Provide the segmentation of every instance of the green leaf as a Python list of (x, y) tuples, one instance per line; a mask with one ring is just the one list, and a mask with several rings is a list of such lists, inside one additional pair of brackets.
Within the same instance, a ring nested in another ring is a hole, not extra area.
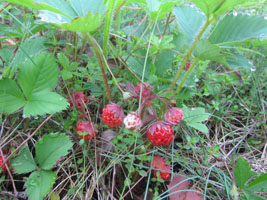
[(159, 20), (165, 17), (166, 17), (167, 13), (171, 12), (174, 5), (175, 6), (177, 3), (177, 1), (169, 0), (159, 1), (161, 0), (146, 0), (149, 11), (150, 16), (153, 21)]
[(184, 106), (183, 109), (184, 120), (187, 124), (187, 125), (200, 131), (206, 134), (208, 133), (208, 128), (203, 124), (201, 122), (205, 121), (209, 118), (209, 114), (205, 112), (205, 109), (203, 108), (194, 108), (190, 109)]
[[(136, 73), (141, 76), (142, 76), (143, 72), (144, 64), (145, 59), (144, 58), (140, 58), (132, 56), (127, 60), (127, 65)], [(148, 73), (150, 69), (149, 70), (150, 66), (150, 60), (148, 59), (145, 68), (146, 66), (145, 73), (145, 78), (148, 79)], [(145, 53), (143, 52), (140, 54), (143, 56), (145, 56)]]
[(162, 50), (161, 53), (158, 54), (158, 59), (156, 63), (157, 75), (160, 75), (158, 76), (162, 77), (166, 70), (171, 69), (173, 61), (174, 61), (175, 57), (176, 54), (174, 52), (167, 50)]
[(67, 1), (61, 0), (53, 1), (55, 0), (7, 0), (9, 2), (32, 8), (40, 9), (39, 16), (42, 22), (51, 23), (61, 28), (77, 32), (93, 32), (101, 25), (103, 17), (102, 15), (105, 11), (104, 0), (97, 0), (99, 1), (91, 0), (71, 0)]
[(62, 14), (70, 18), (73, 17), (77, 16), (77, 15), (73, 9), (63, 0), (56, 0), (58, 1), (50, 0), (4, 0), (13, 4), (17, 4), (22, 6), (26, 6), (26, 7), (44, 10), (49, 10), (58, 13)]
[(253, 68), (253, 66), (252, 62), (247, 59), (241, 55), (237, 54), (232, 54), (232, 57), (226, 57), (226, 61), (231, 68), (241, 68), (241, 67), (249, 69)]
[(259, 38), (267, 35), (267, 20), (264, 19), (264, 17), (255, 15), (253, 16), (237, 14), (239, 15), (235, 16), (232, 14), (228, 15), (227, 15), (221, 20), (219, 22), (212, 33), (211, 34), (209, 38), (209, 40), (212, 44), (216, 44), (229, 42), (242, 41), (252, 38)]
[(71, 0), (69, 1), (72, 8), (77, 12), (78, 16), (83, 16), (87, 15), (88, 12), (95, 13), (100, 12), (102, 15), (105, 9), (104, 0), (97, 0), (99, 1), (91, 0), (78, 0), (80, 1), (75, 0)]
[(245, 189), (250, 190), (256, 192), (267, 192), (267, 173), (262, 173), (259, 177), (255, 178), (255, 180), (249, 182), (247, 186), (246, 185)]
[(206, 125), (201, 123), (197, 123), (192, 122), (188, 123), (189, 126), (198, 130), (202, 132), (203, 133), (208, 134), (209, 132), (209, 131)]
[(236, 184), (240, 189), (244, 189), (245, 187), (245, 185), (249, 178), (250, 178), (256, 174), (255, 172), (251, 171), (251, 169), (248, 162), (242, 158), (240, 156), (237, 160), (237, 162), (234, 168), (234, 175)]
[(38, 37), (36, 38), (27, 40), (21, 44), (17, 52), (14, 57), (14, 59), (11, 66), (12, 66), (10, 74), (10, 76), (13, 76), (20, 64), (24, 62), (34, 55), (38, 54), (44, 50), (48, 48), (49, 47), (45, 45), (45, 43), (47, 39), (43, 37)]
[(28, 117), (31, 116), (41, 115), (46, 114), (46, 113), (51, 114), (62, 111), (63, 110), (67, 108), (69, 104), (65, 98), (56, 93), (48, 91), (49, 90), (46, 90), (42, 91), (34, 93), (26, 104), (24, 108), (24, 115)]
[(0, 80), (0, 113), (9, 113), (9, 114), (17, 110), (23, 106), (24, 106), (25, 102), (24, 95), (16, 84), (15, 81), (8, 79), (2, 79), (4, 80)]
[(41, 17), (42, 22), (51, 23), (60, 28), (76, 32), (93, 32), (102, 24), (103, 16), (99, 13), (94, 14), (90, 13), (83, 17), (79, 16), (72, 20), (70, 20), (67, 18), (63, 16), (53, 12), (45, 10), (42, 10), (39, 14), (38, 16)]
[(211, 43), (207, 40), (198, 40), (196, 45), (195, 50), (194, 52), (195, 56), (201, 60), (210, 60), (215, 61), (222, 64), (227, 65), (225, 58), (223, 54), (221, 54), (221, 49), (217, 46), (213, 44), (209, 44)]
[(46, 135), (41, 138), (36, 145), (36, 160), (38, 164), (39, 164), (41, 169), (47, 170), (53, 167), (56, 163), (56, 161), (60, 159), (60, 157), (67, 155), (68, 151), (72, 146), (73, 145), (69, 137), (64, 134), (60, 134), (56, 133), (55, 134), (51, 133), (51, 134)]
[(185, 35), (189, 45), (191, 45), (195, 38), (199, 32), (202, 26), (204, 25), (206, 20), (206, 16), (201, 13), (201, 12), (197, 10), (197, 8), (187, 5), (185, 6), (174, 7), (174, 12), (178, 21), (178, 23), (182, 30)]
[(43, 90), (47, 89), (51, 90), (54, 89), (57, 83), (58, 77), (58, 67), (55, 60), (51, 54), (44, 52), (42, 54), (36, 55), (30, 60), (27, 61), (21, 66), (18, 77), (18, 80), (23, 91), (28, 100), (30, 100), (32, 95), (33, 94)]
[(26, 189), (26, 193), (28, 196), (30, 200), (43, 200), (43, 199), (49, 192), (55, 182), (56, 176), (54, 172), (50, 171), (35, 171), (28, 177), (26, 182), (25, 183)]
[(196, 4), (207, 16), (214, 15), (218, 16), (218, 15), (230, 10), (231, 10), (236, 6), (243, 3), (244, 2), (246, 2), (246, 0), (209, 0), (192, 0), (192, 2)]
[(199, 108), (201, 107), (195, 108), (190, 109), (186, 107), (183, 108), (184, 112), (184, 119), (185, 121), (193, 123), (194, 122), (201, 122), (206, 121), (209, 117), (209, 113), (206, 113), (204, 108)]
[(247, 200), (266, 200), (266, 198), (262, 197), (257, 195), (252, 192), (248, 191), (245, 191), (245, 194), (247, 198)]
[(14, 169), (16, 173), (22, 174), (23, 173), (28, 173), (32, 171), (37, 169), (37, 167), (32, 155), (27, 145), (24, 145), (20, 151), (19, 155), (10, 161), (10, 167)]

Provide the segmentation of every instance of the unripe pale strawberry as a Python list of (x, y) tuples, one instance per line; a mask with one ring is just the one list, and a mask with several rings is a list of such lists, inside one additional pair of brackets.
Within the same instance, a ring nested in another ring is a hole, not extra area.
[(126, 128), (133, 131), (139, 131), (141, 129), (142, 123), (142, 122), (139, 116), (135, 113), (130, 113), (124, 118), (123, 122)]
[(124, 114), (122, 109), (121, 108), (121, 107), (116, 104), (112, 103), (112, 104), (105, 105), (107, 106), (103, 109), (102, 117), (102, 121), (110, 127), (113, 128), (113, 127), (117, 127), (121, 125), (124, 118)]
[[(93, 123), (89, 121), (83, 121), (79, 123), (78, 124), (76, 130), (77, 130), (77, 134), (80, 138), (85, 140), (89, 140), (93, 139), (96, 135), (97, 133), (97, 129)], [(84, 134), (79, 134), (78, 131), (83, 133)]]
[(68, 97), (68, 101), (70, 105), (71, 108), (75, 107), (73, 105), (73, 103), (74, 103), (77, 109), (81, 109), (87, 101), (87, 99), (83, 92), (79, 91), (73, 91), (75, 92), (71, 92), (70, 96), (72, 97)]
[[(5, 167), (10, 165), (9, 164), (7, 161), (1, 168), (0, 174), (1, 173), (3, 173), (7, 168)], [(4, 157), (6, 156), (0, 156), (0, 167), (4, 162), (6, 158)]]
[[(155, 178), (157, 178), (157, 173), (159, 170), (160, 175), (160, 179), (161, 178), (164, 180), (168, 180), (170, 178), (171, 166), (167, 165), (164, 159), (164, 158), (161, 157), (156, 155), (153, 158), (152, 167), (158, 169), (158, 170), (154, 170), (153, 173)], [(160, 171), (160, 170), (164, 170), (165, 171)]]
[(166, 122), (167, 122), (173, 125), (177, 125), (178, 124), (184, 119), (183, 114), (183, 110), (179, 108), (174, 107), (169, 109), (166, 112), (164, 117)]
[(165, 145), (169, 145), (173, 140), (173, 137), (174, 133), (171, 126), (167, 123), (163, 121), (158, 121), (154, 123), (148, 128), (148, 137), (151, 143), (155, 146)]

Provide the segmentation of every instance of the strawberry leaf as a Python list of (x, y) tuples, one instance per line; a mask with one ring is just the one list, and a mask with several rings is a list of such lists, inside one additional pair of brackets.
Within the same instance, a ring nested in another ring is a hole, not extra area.
[(30, 102), (27, 102), (24, 108), (24, 115), (28, 117), (29, 116), (33, 116), (46, 114), (46, 113), (50, 114), (62, 111), (63, 110), (69, 105), (66, 99), (62, 97), (56, 93), (52, 92), (45, 90), (47, 91), (42, 91), (34, 93), (32, 95), (29, 101)]
[(58, 67), (55, 60), (52, 55), (44, 52), (44, 53), (39, 54), (31, 59), (28, 60), (21, 66), (18, 77), (18, 80), (23, 91), (27, 99), (30, 100), (32, 95), (32, 94), (36, 93), (45, 89), (49, 89), (50, 90), (54, 89), (57, 83), (58, 77)]
[(50, 171), (35, 171), (28, 177), (26, 183), (25, 181), (26, 191), (27, 196), (28, 194), (29, 200), (42, 200), (49, 192), (55, 182), (56, 176), (54, 172)]
[(16, 173), (22, 174), (23, 173), (27, 173), (37, 169), (37, 167), (32, 155), (27, 145), (24, 145), (20, 151), (19, 155), (10, 161), (10, 167), (14, 169)]
[(267, 173), (262, 173), (259, 177), (255, 178), (252, 182), (251, 180), (246, 187), (247, 190), (249, 190), (257, 192), (267, 192)]
[(68, 151), (72, 146), (73, 145), (69, 138), (69, 137), (64, 134), (60, 134), (56, 133), (56, 134), (51, 133), (51, 134), (43, 136), (37, 143), (36, 146), (36, 160), (38, 164), (39, 164), (41, 169), (48, 170), (52, 168), (56, 163), (56, 161), (60, 159), (60, 157), (67, 155)]
[(251, 169), (248, 162), (242, 158), (238, 158), (237, 161), (237, 162), (234, 168), (234, 175), (236, 184), (240, 189), (244, 189), (245, 187), (245, 185), (249, 178), (257, 174), (255, 172), (251, 171)]
[(17, 110), (23, 106), (24, 106), (25, 102), (25, 100), (23, 94), (19, 88), (16, 84), (15, 81), (8, 79), (2, 79), (4, 80), (0, 80), (0, 113), (11, 113)]
[(205, 109), (203, 108), (194, 108), (190, 109), (185, 106), (183, 108), (184, 114), (183, 112), (184, 117), (184, 121), (188, 124), (187, 125), (200, 131), (206, 134), (208, 133), (208, 129), (205, 124), (200, 123), (210, 118), (209, 117), (209, 114), (205, 112)]

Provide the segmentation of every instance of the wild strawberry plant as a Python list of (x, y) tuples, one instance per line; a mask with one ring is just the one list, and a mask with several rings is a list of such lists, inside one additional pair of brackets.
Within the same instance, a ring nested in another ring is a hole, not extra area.
[[(257, 192), (265, 192), (262, 181), (264, 174), (248, 182), (252, 175), (243, 180), (240, 159), (232, 175), (230, 170), (233, 159), (243, 146), (233, 152), (225, 147), (231, 145), (235, 148), (235, 132), (236, 122), (230, 125), (225, 122), (230, 115), (226, 109), (230, 103), (235, 104), (231, 111), (238, 114), (241, 106), (243, 115), (254, 106), (254, 95), (260, 99), (263, 95), (254, 86), (250, 91), (250, 81), (243, 84), (251, 75), (254, 85), (260, 85), (255, 75), (248, 74), (247, 68), (253, 73), (256, 63), (249, 62), (253, 52), (262, 55), (250, 47), (259, 43), (266, 44), (267, 26), (266, 17), (242, 11), (247, 8), (261, 6), (262, 2), (238, 0), (194, 0), (190, 1), (168, 0), (138, 0), (134, 1), (112, 0), (53, 1), (49, 0), (8, 0), (0, 13), (4, 23), (0, 43), (0, 56), (3, 67), (0, 71), (0, 109), (2, 126), (0, 137), (4, 131), (5, 137), (0, 148), (8, 149), (13, 145), (9, 137), (14, 138), (17, 132), (24, 133), (23, 140), (28, 135), (24, 132), (41, 123), (40, 127), (25, 141), (32, 139), (36, 151), (35, 160), (28, 146), (21, 147), (20, 154), (10, 160), (0, 159), (3, 174), (8, 162), (16, 173), (31, 173), (25, 184), (27, 196), (31, 199), (43, 199), (49, 192), (55, 181), (55, 174), (51, 169), (72, 145), (67, 136), (44, 134), (64, 130), (77, 144), (72, 153), (70, 170), (61, 170), (65, 173), (74, 172), (77, 176), (69, 175), (70, 186), (66, 198), (90, 199), (99, 198), (137, 199), (136, 194), (146, 200), (154, 191), (154, 199), (168, 198), (175, 199), (229, 198), (260, 199)], [(188, 179), (203, 187), (196, 188), (189, 186), (188, 180), (185, 187), (178, 187), (183, 182), (178, 174), (179, 170), (192, 175)], [(252, 100), (248, 102), (249, 97), (241, 101), (235, 90), (239, 85), (247, 87)], [(255, 115), (250, 110), (245, 123), (248, 127), (251, 116), (256, 118), (257, 127), (263, 127), (262, 114), (257, 111)], [(108, 182), (112, 191), (100, 193), (98, 186)], [(54, 115), (47, 118), (48, 125), (44, 127), (42, 121), (46, 114)], [(226, 168), (224, 172), (217, 166), (217, 162), (223, 162)], [(136, 188), (140, 181), (142, 185), (141, 195)], [(243, 118), (230, 116), (239, 123)], [(12, 171), (8, 175), (13, 182)], [(260, 185), (261, 191), (257, 190), (255, 185)], [(44, 138), (35, 143), (33, 139)], [(77, 152), (82, 148), (82, 157)], [(211, 123), (217, 120), (221, 125)], [(255, 110), (262, 107), (260, 102)], [(218, 144), (222, 139), (226, 144)], [(170, 182), (170, 187), (162, 187)], [(117, 183), (124, 181), (124, 186)], [(66, 145), (60, 149), (65, 140)], [(229, 89), (234, 86), (234, 92)], [(246, 139), (246, 134), (240, 141)], [(8, 140), (8, 145), (2, 146)], [(181, 192), (188, 189), (193, 191)], [(225, 131), (222, 127), (226, 123)], [(96, 181), (89, 184), (89, 180)], [(218, 133), (221, 129), (222, 136)]]

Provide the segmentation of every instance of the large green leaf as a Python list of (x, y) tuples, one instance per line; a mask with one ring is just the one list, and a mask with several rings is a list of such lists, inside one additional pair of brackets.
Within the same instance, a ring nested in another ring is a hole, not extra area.
[(27, 99), (30, 100), (32, 95), (33, 94), (46, 89), (50, 90), (54, 89), (57, 83), (58, 77), (58, 67), (55, 60), (51, 54), (44, 52), (34, 57), (30, 60), (28, 60), (21, 66), (18, 77), (18, 80), (23, 91)]
[(249, 182), (249, 183), (246, 187), (247, 190), (250, 190), (256, 192), (267, 192), (267, 173), (262, 173), (261, 175), (254, 180)]
[(207, 40), (198, 40), (196, 45), (195, 50), (194, 52), (195, 56), (201, 60), (210, 60), (215, 61), (222, 64), (227, 65), (225, 58), (223, 54), (221, 54), (221, 48), (213, 44), (209, 44), (211, 43)]
[(206, 19), (206, 16), (201, 13), (197, 8), (188, 5), (184, 6), (174, 7), (174, 12), (178, 21), (178, 23), (182, 30), (185, 35), (189, 45), (191, 45), (194, 40), (196, 36), (199, 32), (201, 28), (205, 23)]
[(43, 199), (49, 192), (55, 182), (56, 176), (54, 172), (50, 171), (35, 171), (28, 177), (26, 183), (25, 181), (26, 191), (27, 196), (28, 194), (29, 200), (43, 200)]
[(10, 167), (14, 169), (16, 173), (22, 174), (23, 173), (27, 173), (37, 169), (37, 167), (34, 160), (32, 155), (27, 145), (24, 145), (20, 151), (19, 155), (10, 161)]
[(39, 164), (41, 169), (47, 170), (52, 168), (56, 163), (56, 161), (60, 159), (60, 157), (65, 156), (68, 152), (68, 151), (72, 146), (73, 145), (69, 138), (69, 137), (64, 134), (60, 134), (56, 133), (55, 134), (51, 133), (51, 134), (44, 136), (40, 139), (36, 145), (36, 160), (38, 164)]
[[(43, 10), (50, 10), (50, 11), (65, 15), (66, 17), (73, 18), (77, 16), (77, 14), (65, 0), (25, 0), (5, 0), (4, 1), (14, 4), (16, 4), (27, 7), (32, 8)], [(3, 0), (1, 0), (0, 1), (3, 1)]]
[(86, 16), (89, 12), (94, 14), (98, 12), (100, 12), (100, 14), (104, 14), (103, 13), (105, 9), (104, 0), (96, 0), (98, 1), (92, 0), (69, 0), (69, 2), (72, 8), (77, 12), (78, 16)]
[(105, 8), (104, 4), (104, 0), (78, 0), (80, 1), (74, 0), (41, 0), (8, 0), (8, 2), (21, 5), (32, 8), (40, 9), (40, 14), (38, 15), (41, 19), (41, 22), (52, 23), (59, 27), (72, 31), (81, 32), (93, 32), (101, 25)]
[(10, 76), (13, 76), (20, 64), (24, 62), (30, 58), (34, 55), (38, 54), (42, 51), (48, 48), (49, 47), (45, 45), (46, 38), (42, 37), (38, 37), (36, 38), (27, 40), (20, 45), (18, 50), (13, 59), (11, 66)]
[(0, 113), (11, 113), (17, 110), (23, 106), (24, 106), (25, 102), (24, 95), (16, 84), (16, 82), (12, 80), (8, 79), (2, 79), (4, 80), (0, 80)]
[(211, 34), (209, 38), (209, 40), (212, 44), (216, 44), (229, 42), (242, 41), (252, 38), (258, 38), (262, 36), (266, 36), (267, 34), (267, 20), (264, 19), (264, 17), (255, 15), (245, 15), (239, 14), (236, 16), (232, 14), (228, 15), (227, 15), (221, 20), (219, 22), (212, 33)]
[(192, 0), (197, 6), (198, 7), (208, 16), (212, 15), (216, 15), (217, 16), (227, 11), (231, 10), (236, 6), (245, 2), (247, 1), (245, 0)]
[(29, 100), (26, 104), (24, 108), (24, 115), (28, 117), (31, 116), (41, 115), (46, 114), (46, 113), (51, 114), (62, 111), (62, 110), (66, 109), (69, 104), (68, 103), (66, 99), (62, 97), (58, 94), (54, 92), (51, 92), (47, 90), (45, 90), (43, 91), (37, 92), (32, 94), (31, 98)]
[(237, 160), (237, 162), (234, 168), (234, 175), (236, 184), (240, 189), (244, 189), (247, 182), (249, 178), (250, 178), (256, 174), (255, 172), (251, 171), (251, 169), (248, 162), (242, 158), (240, 156)]

